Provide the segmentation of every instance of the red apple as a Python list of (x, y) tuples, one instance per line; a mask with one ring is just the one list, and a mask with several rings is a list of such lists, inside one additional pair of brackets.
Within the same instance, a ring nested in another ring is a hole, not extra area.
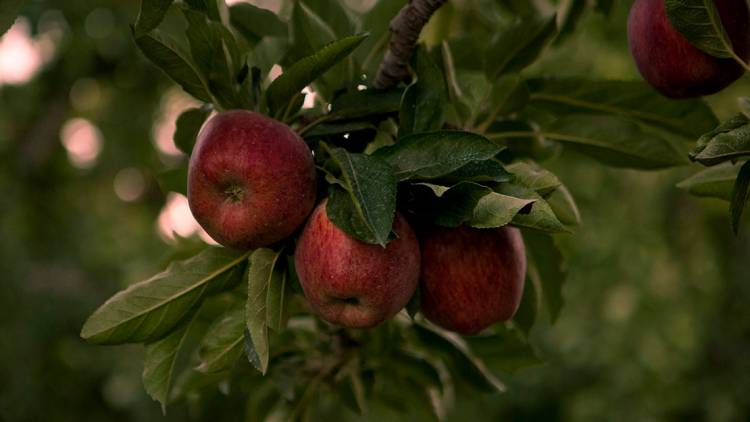
[(264, 115), (244, 110), (222, 112), (211, 118), (200, 131), (190, 159), (188, 179), (188, 197), (191, 210), (196, 219), (211, 237), (224, 246), (240, 249), (250, 249), (271, 244), (290, 236), (303, 223), (315, 204), (316, 194), (316, 172), (311, 151), (301, 138), (287, 126)]
[[(744, 72), (743, 67), (730, 58), (716, 58), (695, 47), (673, 27), (665, 12), (664, 0), (636, 0), (631, 9), (628, 21), (628, 36), (631, 52), (638, 68), (644, 79), (665, 96), (676, 98), (685, 98), (706, 95), (718, 92), (739, 78)], [(748, 8), (745, 0), (713, 0), (722, 22), (738, 56), (747, 62), (750, 50), (750, 34)]]
[(364, 243), (349, 236), (330, 221), (326, 213), (326, 204), (324, 200), (313, 212), (303, 231), (296, 248), (295, 259), (296, 269), (307, 300), (315, 313), (328, 322), (350, 328), (367, 328), (375, 326), (394, 316), (407, 304), (415, 291), (418, 283), (420, 263), (419, 243), (411, 227), (402, 215), (396, 213), (393, 230), (398, 238), (389, 242), (385, 247)]
[(466, 227), (450, 228), (435, 228), (426, 233), (421, 240), (422, 256), (421, 285), (421, 311), (432, 322), (444, 328), (463, 334), (474, 334), (497, 322), (511, 319), (519, 307), (524, 286), (526, 267), (525, 247), (519, 230), (508, 226), (496, 229), (478, 229)]

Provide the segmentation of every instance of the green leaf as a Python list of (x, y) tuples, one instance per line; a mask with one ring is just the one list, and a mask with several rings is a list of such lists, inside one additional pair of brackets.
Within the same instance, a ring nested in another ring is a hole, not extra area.
[(362, 43), (362, 47), (355, 52), (354, 56), (361, 67), (362, 72), (367, 75), (369, 80), (373, 80), (387, 46), (390, 35), (389, 27), (390, 21), (394, 18), (404, 5), (402, 2), (392, 1), (377, 1), (375, 5), (363, 16), (361, 26), (370, 32), (370, 37)]
[(686, 190), (693, 195), (700, 197), (708, 197), (721, 199), (729, 201), (732, 197), (733, 186), (737, 177), (742, 164), (735, 164), (730, 162), (726, 162), (701, 171), (678, 183), (677, 187)]
[(696, 148), (690, 155), (691, 159), (707, 166), (715, 165), (726, 161), (735, 160), (742, 157), (750, 156), (750, 121), (744, 114), (739, 113), (720, 125), (715, 129), (705, 134), (698, 140)]
[(355, 119), (369, 117), (378, 117), (384, 115), (397, 113), (400, 109), (401, 99), (403, 95), (403, 89), (394, 88), (393, 89), (383, 90), (368, 89), (360, 91), (352, 91), (338, 97), (331, 103), (331, 114), (337, 119)]
[(413, 325), (413, 330), (417, 337), (418, 342), (426, 353), (438, 356), (449, 368), (451, 375), (467, 383), (480, 390), (490, 392), (504, 392), (507, 388), (489, 370), (482, 361), (473, 354), (459, 336), (440, 329), (426, 326), (418, 323)]
[(559, 316), (564, 303), (562, 291), (567, 275), (567, 263), (555, 241), (551, 236), (537, 232), (525, 230), (523, 234), (530, 266), (534, 268), (527, 273), (533, 280), (533, 284), (541, 287), (542, 300), (549, 314), (551, 322), (555, 322)]
[(221, 248), (207, 248), (206, 250), (188, 260), (174, 262), (164, 271), (147, 280), (133, 285), (111, 297), (86, 321), (81, 332), (81, 337), (90, 342), (100, 344), (117, 344), (154, 341), (166, 335), (209, 294), (231, 285), (242, 270), (242, 266), (248, 254)]
[(175, 145), (186, 154), (190, 156), (198, 134), (203, 124), (213, 109), (209, 106), (204, 106), (199, 108), (191, 108), (186, 110), (181, 113), (176, 122), (176, 128), (174, 136)]
[(547, 202), (536, 192), (524, 186), (510, 183), (500, 183), (495, 188), (495, 192), (505, 195), (516, 198), (534, 201), (531, 207), (520, 212), (513, 217), (512, 224), (516, 226), (530, 228), (549, 233), (568, 233), (571, 231), (561, 223)]
[(559, 179), (551, 172), (532, 162), (528, 162), (518, 161), (506, 166), (507, 170), (513, 174), (515, 182), (524, 186), (544, 196), (551, 193), (562, 185)]
[(352, 154), (341, 148), (330, 148), (323, 144), (334, 166), (340, 171), (336, 179), (329, 175), (327, 179), (332, 184), (329, 189), (329, 199), (326, 207), (327, 215), (334, 224), (351, 236), (362, 241), (383, 246), (388, 242), (396, 207), (396, 180), (390, 166), (379, 158), (362, 154)]
[(369, 122), (355, 121), (351, 122), (320, 124), (305, 134), (305, 138), (317, 138), (326, 137), (334, 135), (342, 135), (356, 132), (369, 131), (374, 132), (378, 129), (373, 124)]
[(666, 14), (671, 24), (693, 45), (703, 51), (715, 57), (722, 58), (736, 57), (733, 51), (732, 44), (723, 26), (717, 9), (713, 0), (664, 0)]
[(176, 192), (185, 195), (187, 194), (187, 166), (182, 166), (176, 168), (163, 171), (157, 175), (157, 181), (162, 192), (166, 194), (170, 192)]
[(395, 170), (396, 177), (400, 180), (427, 180), (445, 176), (471, 162), (479, 160), (486, 160), (492, 158), (502, 150), (500, 146), (479, 135), (467, 132), (453, 131), (439, 131), (427, 133), (413, 134), (400, 139), (395, 145), (379, 149), (374, 155), (386, 160)]
[(355, 413), (363, 416), (367, 411), (367, 405), (365, 388), (361, 373), (361, 367), (359, 359), (353, 357), (348, 364), (337, 373), (336, 378), (339, 393), (342, 403)]
[[(287, 64), (295, 62), (314, 53), (335, 40), (351, 36), (354, 31), (338, 32), (329, 24), (335, 24), (336, 11), (341, 12), (339, 4), (335, 4), (337, 0), (328, 0), (318, 1), (314, 0), (304, 2), (296, 1), (293, 8), (291, 28), (292, 34), (292, 41), (291, 48), (285, 58), (285, 69)], [(343, 57), (325, 72), (315, 79), (314, 88), (317, 95), (323, 99), (333, 98), (334, 94), (347, 85), (355, 77), (353, 57)], [(328, 8), (323, 2), (327, 1), (330, 3)]]
[(288, 48), (288, 40), (284, 37), (265, 37), (253, 48), (248, 57), (247, 62), (250, 66), (259, 68), (263, 75), (267, 75), (274, 65), (278, 63), (283, 59), (284, 55)]
[(237, 108), (242, 105), (239, 100), (236, 79), (236, 75), (241, 65), (237, 46), (232, 34), (228, 32), (226, 28), (217, 22), (207, 20), (205, 14), (186, 9), (184, 14), (189, 24), (186, 33), (193, 59), (215, 97), (225, 108)]
[(407, 350), (399, 350), (387, 357), (387, 365), (398, 372), (403, 377), (414, 380), (418, 384), (425, 387), (434, 387), (442, 391), (444, 387), (439, 372), (432, 363), (417, 354)]
[(345, 6), (342, 0), (300, 0), (302, 4), (316, 15), (324, 18), (326, 22), (337, 37), (345, 37), (353, 34), (355, 29), (355, 25), (347, 11)]
[(502, 329), (501, 327), (496, 327), (496, 333), (488, 336), (475, 336), (466, 338), (467, 343), (474, 354), (481, 359), (492, 372), (496, 374), (500, 373), (509, 374), (514, 372), (519, 369), (535, 365), (541, 364), (542, 360), (538, 358), (532, 347), (525, 341), (519, 333), (513, 330)]
[(567, 226), (578, 226), (581, 221), (580, 213), (576, 203), (573, 197), (569, 191), (564, 185), (561, 185), (545, 198), (550, 207), (560, 222)]
[(173, 80), (177, 83), (188, 93), (199, 100), (210, 103), (212, 99), (211, 95), (206, 83), (202, 78), (198, 70), (188, 57), (188, 55), (181, 50), (173, 40), (155, 30), (148, 34), (135, 37), (136, 44), (146, 57), (160, 68)]
[(496, 80), (501, 74), (517, 72), (534, 62), (557, 32), (556, 21), (557, 16), (553, 15), (545, 18), (518, 20), (500, 29), (488, 50), (486, 73), (490, 80)]
[(280, 20), (278, 16), (270, 10), (264, 9), (248, 3), (239, 3), (229, 7), (230, 15), (230, 21), (233, 27), (248, 40), (256, 43), (265, 37), (288, 37), (288, 29), (286, 24)]
[(135, 25), (135, 32), (138, 36), (144, 34), (158, 27), (174, 0), (141, 0), (140, 10)]
[(243, 353), (245, 322), (245, 309), (241, 305), (229, 310), (212, 324), (208, 329), (206, 334), (202, 342), (199, 352), (199, 359), (200, 363), (196, 370), (206, 373), (212, 373), (219, 372), (231, 369)]
[(292, 49), (289, 53), (291, 59), (296, 60), (309, 55), (337, 39), (336, 33), (334, 31), (323, 18), (305, 4), (299, 1), (295, 1), (292, 13), (292, 19), (290, 27), (291, 33)]
[(566, 147), (588, 155), (608, 165), (644, 169), (658, 169), (687, 164), (681, 152), (666, 139), (654, 132), (648, 131), (634, 122), (620, 117), (599, 115), (585, 115), (581, 114), (564, 116), (543, 127), (543, 136), (564, 143)]
[(444, 121), (444, 106), (447, 101), (447, 90), (444, 76), (441, 70), (432, 60), (424, 48), (420, 48), (416, 51), (413, 59), (417, 80), (406, 89), (402, 102), (399, 117), (400, 122), (399, 131), (399, 137), (417, 133), (433, 131), (441, 129)]
[(622, 81), (594, 80), (582, 78), (563, 78), (559, 79), (534, 79), (527, 82), (531, 93), (531, 105), (548, 110), (559, 115), (566, 115), (572, 113), (597, 113), (617, 115), (637, 120), (648, 125), (663, 128), (692, 140), (706, 132), (715, 128), (718, 122), (711, 108), (701, 99), (693, 99), (677, 101), (663, 97), (642, 81)]
[(272, 285), (283, 283), (284, 276), (281, 269), (282, 265), (276, 266), (282, 251), (277, 252), (267, 248), (259, 248), (251, 254), (248, 275), (248, 295), (246, 309), (246, 352), (251, 363), (264, 375), (267, 371), (269, 359), (269, 341), (268, 334), (269, 314), (276, 314), (279, 310), (279, 302), (269, 302), (269, 289), (279, 289)]
[(746, 204), (750, 195), (750, 160), (742, 165), (733, 188), (732, 197), (730, 205), (731, 224), (733, 232), (737, 235), (739, 232), (739, 227), (741, 218)]
[(278, 267), (274, 271), (275, 281), (268, 286), (266, 298), (267, 326), (274, 331), (279, 332), (285, 328), (288, 320), (288, 308), (292, 293), (292, 282), (285, 262), (280, 262)]
[(558, 33), (554, 43), (557, 44), (564, 39), (573, 33), (574, 33), (587, 9), (588, 0), (562, 0), (558, 9), (557, 19)]
[(25, 2), (25, 0), (5, 0), (2, 2), (0, 2), (0, 37), (12, 26), (16, 19), (21, 9)]
[(486, 228), (499, 227), (508, 224), (524, 209), (534, 202), (534, 200), (524, 199), (498, 193), (488, 187), (470, 182), (462, 182), (454, 186), (447, 187), (424, 183), (417, 184), (431, 190), (434, 195), (438, 197), (437, 201), (433, 200), (423, 200), (421, 214), (430, 218), (434, 224), (449, 227), (456, 227), (462, 224), (466, 224), (478, 228)]
[(485, 93), (483, 93), (481, 102), (467, 105), (472, 109), (479, 112), (482, 116), (487, 115), (486, 121), (479, 129), (486, 129), (501, 116), (507, 116), (524, 108), (528, 102), (529, 98), (528, 88), (524, 80), (517, 74), (507, 74), (498, 78), (492, 83), (487, 86)]
[(474, 161), (468, 163), (454, 171), (436, 179), (442, 184), (455, 184), (463, 181), (472, 182), (506, 182), (514, 180), (514, 175), (506, 169), (500, 161), (494, 157), (490, 159)]
[(191, 8), (204, 14), (213, 21), (224, 24), (228, 24), (228, 11), (225, 0), (183, 0)]
[(144, 367), (142, 375), (142, 379), (146, 392), (155, 400), (161, 403), (163, 413), (166, 413), (166, 406), (168, 402), (176, 362), (190, 331), (190, 328), (195, 318), (193, 314), (190, 318), (184, 321), (171, 333), (160, 340), (147, 344), (145, 348)]
[(295, 63), (280, 76), (272, 82), (267, 91), (268, 104), (273, 112), (281, 111), (286, 103), (306, 86), (316, 79), (337, 63), (345, 58), (365, 39), (367, 35), (357, 35), (338, 40), (327, 45), (317, 52)]

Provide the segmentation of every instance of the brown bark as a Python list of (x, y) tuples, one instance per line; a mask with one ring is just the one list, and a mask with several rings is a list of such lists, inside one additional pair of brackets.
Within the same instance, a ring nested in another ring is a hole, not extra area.
[(389, 46), (381, 63), (373, 84), (375, 88), (382, 89), (392, 87), (410, 76), (409, 62), (414, 51), (416, 43), (423, 28), (438, 8), (448, 1), (446, 0), (410, 0), (408, 4), (402, 8), (395, 18), (390, 23), (389, 28), (391, 35)]

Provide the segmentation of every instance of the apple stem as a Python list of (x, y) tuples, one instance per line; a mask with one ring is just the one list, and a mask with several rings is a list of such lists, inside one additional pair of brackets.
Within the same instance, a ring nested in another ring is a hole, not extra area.
[(410, 76), (409, 63), (422, 29), (426, 25), (430, 18), (447, 0), (410, 0), (408, 4), (402, 8), (390, 23), (389, 28), (391, 35), (389, 46), (381, 63), (373, 83), (374, 88), (383, 89), (392, 87)]

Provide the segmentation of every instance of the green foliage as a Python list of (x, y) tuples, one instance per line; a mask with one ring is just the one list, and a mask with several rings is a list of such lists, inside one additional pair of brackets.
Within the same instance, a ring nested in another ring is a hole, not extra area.
[(188, 260), (173, 263), (163, 272), (147, 280), (133, 285), (114, 296), (100, 307), (86, 322), (81, 331), (81, 336), (88, 341), (100, 344), (117, 344), (157, 340), (169, 333), (190, 313), (194, 311), (208, 294), (221, 290), (235, 283), (247, 254), (220, 248), (209, 248), (200, 254)]
[(718, 122), (712, 111), (701, 99), (674, 101), (661, 96), (643, 81), (622, 81), (594, 80), (579, 78), (563, 78), (561, 79), (535, 79), (528, 81), (531, 93), (531, 106), (542, 108), (560, 116), (575, 113), (591, 113), (612, 114), (639, 121), (644, 124), (667, 130), (672, 133), (692, 139), (714, 128)]
[(501, 29), (488, 49), (486, 66), (485, 71), (490, 80), (497, 79), (501, 74), (518, 72), (533, 63), (538, 57), (557, 32), (556, 16), (549, 17), (520, 20)]
[(444, 77), (440, 70), (424, 50), (418, 50), (414, 56), (414, 68), (418, 78), (416, 82), (410, 85), (404, 93), (399, 116), (399, 138), (415, 133), (434, 131), (442, 128), (444, 117), (444, 112), (443, 108), (447, 99), (447, 94)]
[(141, 7), (134, 28), (135, 34), (139, 36), (149, 32), (159, 26), (168, 10), (174, 1), (175, 0), (159, 0), (157, 1), (141, 0)]
[(396, 177), (400, 180), (428, 180), (448, 175), (469, 163), (491, 159), (500, 152), (502, 148), (483, 137), (469, 132), (449, 131), (437, 131), (410, 135), (400, 139), (396, 145), (383, 148), (377, 151), (376, 156), (385, 160), (393, 167)]
[[(222, 0), (187, 0), (172, 9), (188, 24), (179, 35), (164, 19), (172, 1), (144, 0), (132, 34), (142, 53), (204, 106), (185, 110), (176, 120), (175, 145), (189, 156), (200, 128), (211, 111), (241, 108), (264, 112), (292, 126), (312, 148), (327, 197), (327, 214), (333, 223), (357, 240), (384, 246), (393, 239), (392, 226), (397, 209), (419, 225), (468, 226), (486, 229), (510, 225), (523, 228), (529, 263), (522, 305), (513, 322), (492, 327), (476, 337), (464, 338), (430, 325), (419, 313), (420, 294), (416, 293), (404, 314), (373, 330), (347, 330), (331, 327), (311, 316), (296, 279), (291, 238), (270, 247), (241, 253), (212, 247), (189, 259), (173, 262), (166, 270), (113, 296), (89, 318), (80, 336), (98, 344), (146, 343), (143, 383), (148, 394), (163, 405), (176, 400), (205, 400), (219, 384), (225, 400), (240, 400), (252, 418), (306, 419), (326, 406), (325, 396), (336, 395), (336, 409), (363, 414), (383, 406), (435, 420), (462, 395), (504, 392), (514, 370), (540, 363), (530, 335), (543, 309), (555, 323), (561, 315), (568, 269), (559, 233), (570, 233), (581, 221), (576, 201), (556, 173), (538, 163), (569, 151), (580, 152), (610, 166), (658, 170), (686, 164), (681, 141), (701, 138), (692, 158), (705, 165), (717, 164), (749, 155), (745, 131), (748, 119), (743, 113), (711, 132), (718, 120), (702, 100), (676, 102), (662, 98), (641, 82), (572, 77), (548, 79), (540, 76), (534, 65), (554, 38), (559, 45), (572, 38), (591, 4), (575, 1), (560, 4), (561, 15), (541, 16), (533, 5), (520, 1), (487, 2), (456, 9), (444, 27), (466, 29), (465, 37), (433, 29), (439, 49), (420, 44), (412, 61), (415, 82), (380, 91), (369, 86), (388, 42), (387, 23), (403, 5), (383, 0), (364, 13), (353, 12), (341, 1), (313, 0), (294, 1), (290, 15), (281, 16), (243, 2), (228, 9)], [(680, 185), (694, 194), (732, 199), (732, 225), (736, 229), (748, 196), (749, 166), (723, 164), (693, 176)], [(159, 177), (164, 191), (185, 192), (184, 159)], [(470, 11), (485, 9), (509, 14), (486, 17), (474, 37)], [(220, 293), (233, 297), (221, 310), (203, 316), (203, 308)], [(303, 88), (316, 93), (316, 103), (303, 109)], [(272, 82), (266, 76), (275, 64), (285, 71)], [(608, 14), (612, 2), (599, 1), (595, 7)], [(175, 377), (181, 360), (190, 359), (190, 366)], [(696, 15), (699, 23), (712, 16), (710, 8)], [(723, 54), (719, 44), (706, 43), (714, 54)], [(233, 290), (243, 273), (248, 284)], [(690, 31), (697, 22), (684, 18)], [(669, 13), (686, 14), (674, 5)], [(363, 29), (373, 35), (351, 35)], [(700, 33), (690, 41), (703, 42)]]
[(367, 35), (358, 35), (341, 39), (326, 46), (314, 54), (303, 59), (296, 63), (288, 69), (270, 85), (267, 91), (268, 103), (271, 111), (278, 114), (290, 100), (306, 86), (312, 82), (348, 55), (365, 39)]
[(181, 113), (176, 122), (176, 128), (174, 136), (175, 145), (185, 154), (190, 155), (201, 127), (211, 112), (211, 108), (205, 105), (204, 107), (188, 109)]
[(750, 155), (750, 121), (744, 114), (739, 113), (720, 125), (715, 129), (703, 135), (699, 138), (695, 149), (690, 155), (691, 159), (707, 166), (715, 165), (723, 162), (740, 158)]
[(248, 3), (239, 3), (230, 7), (230, 21), (233, 27), (237, 29), (245, 38), (252, 42), (257, 43), (265, 37), (286, 37), (288, 34), (288, 29), (286, 24), (280, 20), (276, 14), (266, 9), (263, 9)]
[(396, 178), (387, 163), (377, 157), (361, 154), (352, 154), (341, 148), (329, 148), (322, 144), (330, 159), (326, 166), (332, 170), (325, 176), (330, 185), (329, 190), (329, 200), (326, 206), (326, 212), (331, 221), (351, 236), (363, 241), (384, 246), (389, 239), (396, 208)]
[(230, 370), (243, 353), (245, 325), (245, 309), (239, 304), (230, 309), (218, 318), (214, 322), (207, 330), (200, 347), (199, 356), (200, 365), (195, 370), (206, 373), (215, 373)]
[(175, 366), (178, 359), (178, 355), (183, 347), (190, 332), (191, 325), (195, 319), (194, 315), (191, 315), (168, 335), (160, 340), (147, 344), (144, 359), (144, 367), (142, 377), (145, 390), (153, 399), (161, 403), (163, 411), (166, 411), (166, 407), (171, 389)]
[(479, 228), (489, 228), (507, 225), (523, 210), (536, 201), (532, 199), (524, 199), (499, 193), (486, 186), (471, 182), (462, 182), (450, 187), (423, 183), (416, 184), (416, 188), (425, 187), (431, 190), (435, 198), (424, 198), (424, 213), (433, 224), (450, 227), (456, 227), (464, 224)]
[(713, 1), (697, 0), (665, 0), (665, 10), (671, 24), (696, 47), (715, 57), (722, 58), (728, 58), (737, 57), (733, 50), (731, 41), (723, 26), (717, 9)]
[(284, 316), (288, 300), (288, 278), (285, 266), (279, 260), (282, 254), (266, 248), (262, 248), (254, 251), (250, 257), (249, 270), (247, 274), (248, 287), (247, 296), (247, 304), (245, 308), (245, 322), (247, 330), (245, 350), (249, 360), (261, 373), (265, 374), (267, 370), (269, 361), (269, 340), (268, 327), (279, 331), (283, 326)]
[(738, 176), (741, 164), (734, 164), (730, 162), (726, 162), (703, 170), (680, 182), (677, 186), (682, 189), (686, 190), (692, 194), (699, 197), (706, 197), (730, 200), (732, 195), (732, 190), (735, 180)]
[(206, 81), (199, 73), (196, 67), (176, 43), (167, 36), (162, 34), (157, 30), (147, 34), (136, 36), (135, 42), (146, 57), (158, 66), (171, 78), (177, 83), (182, 86), (185, 91), (201, 101), (208, 102), (212, 102), (212, 98)]
[(569, 148), (591, 156), (609, 165), (645, 169), (657, 169), (682, 165), (688, 163), (682, 153), (666, 138), (661, 136), (658, 132), (649, 130), (630, 120), (614, 116), (579, 114), (560, 118), (543, 127), (544, 136), (564, 143)]

